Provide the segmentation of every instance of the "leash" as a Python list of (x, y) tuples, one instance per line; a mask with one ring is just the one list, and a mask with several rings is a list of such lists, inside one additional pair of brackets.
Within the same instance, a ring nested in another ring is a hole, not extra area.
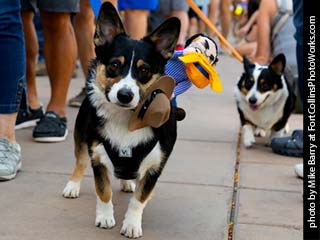
[(217, 36), (221, 44), (231, 50), (231, 54), (241, 62), (243, 61), (243, 58), (239, 53), (223, 36), (216, 28), (211, 22), (200, 9), (193, 1), (194, 0), (185, 0), (189, 6), (203, 21), (204, 23), (208, 25), (208, 26)]

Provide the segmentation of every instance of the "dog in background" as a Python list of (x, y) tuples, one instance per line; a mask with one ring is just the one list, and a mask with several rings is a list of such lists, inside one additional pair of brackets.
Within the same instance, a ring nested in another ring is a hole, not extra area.
[(264, 136), (269, 135), (270, 139), (283, 136), (286, 130), (288, 119), (294, 108), (295, 96), (289, 84), (283, 75), (286, 63), (285, 55), (279, 53), (271, 62), (268, 66), (261, 66), (258, 64), (250, 62), (245, 56), (243, 61), (244, 67), (244, 72), (237, 84), (235, 91), (235, 97), (238, 110), (243, 131), (242, 133), (244, 146), (248, 148), (252, 146), (255, 142), (255, 136)]
[(176, 18), (170, 18), (162, 24), (150, 34), (140, 40), (133, 40), (126, 33), (120, 18), (115, 8), (110, 3), (106, 2), (101, 7), (97, 21), (94, 39), (96, 58), (92, 63), (87, 83), (87, 96), (80, 107), (75, 126), (74, 135), (76, 164), (72, 175), (63, 192), (63, 196), (67, 198), (75, 198), (79, 196), (80, 185), (89, 157), (93, 169), (97, 199), (95, 225), (101, 228), (112, 228), (115, 224), (112, 199), (111, 174), (120, 179), (121, 189), (126, 192), (136, 192), (130, 201), (120, 233), (130, 238), (137, 238), (142, 236), (142, 214), (158, 179), (173, 149), (176, 139), (176, 119), (174, 109), (171, 108), (169, 119), (158, 128), (146, 127), (132, 131), (128, 131), (128, 123), (134, 111), (143, 100), (148, 89), (164, 72), (164, 68), (167, 61), (172, 55), (180, 32), (180, 21)]

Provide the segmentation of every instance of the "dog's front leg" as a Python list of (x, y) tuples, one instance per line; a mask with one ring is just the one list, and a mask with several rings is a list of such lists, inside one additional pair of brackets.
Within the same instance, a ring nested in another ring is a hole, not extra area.
[(106, 155), (101, 153), (101, 151), (93, 152), (91, 160), (92, 160), (92, 166), (94, 174), (96, 192), (97, 196), (96, 213), (96, 217), (95, 224), (97, 227), (110, 229), (109, 228), (115, 227), (115, 223), (114, 214), (112, 200), (112, 192), (110, 178), (110, 174), (106, 166)]
[(248, 148), (252, 147), (252, 146), (255, 142), (255, 140), (253, 126), (249, 124), (245, 124), (244, 126), (243, 124), (243, 129), (241, 130), (243, 130), (242, 134), (243, 139), (243, 143), (246, 148)]
[(151, 196), (152, 191), (160, 174), (160, 173), (152, 169), (148, 169), (142, 179), (138, 180), (135, 194), (130, 200), (130, 201), (121, 230), (121, 234), (125, 235), (126, 237), (133, 238), (137, 238), (142, 236), (142, 218), (143, 210)]
[(89, 157), (88, 154), (88, 148), (86, 144), (79, 142), (76, 138), (75, 145), (75, 151), (74, 149), (76, 161), (75, 167), (73, 171), (73, 173), (70, 178), (62, 193), (64, 197), (69, 198), (75, 198), (79, 197), (81, 180), (82, 180), (85, 169), (86, 169)]

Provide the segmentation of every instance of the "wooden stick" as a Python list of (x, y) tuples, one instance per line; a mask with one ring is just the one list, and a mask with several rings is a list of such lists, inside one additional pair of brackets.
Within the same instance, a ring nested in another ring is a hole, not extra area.
[[(223, 46), (225, 46), (231, 50), (232, 55), (238, 59), (241, 63), (243, 60), (243, 59), (241, 55), (239, 53), (223, 36), (216, 28), (211, 22), (199, 8), (193, 1), (194, 0), (185, 0), (187, 3), (193, 10), (210, 28), (217, 36), (220, 42)], [(220, 0), (222, 1), (224, 0)]]

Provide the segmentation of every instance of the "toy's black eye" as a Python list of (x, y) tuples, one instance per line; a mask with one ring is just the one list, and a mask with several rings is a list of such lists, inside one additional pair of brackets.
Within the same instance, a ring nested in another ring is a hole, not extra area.
[(148, 64), (144, 64), (138, 68), (137, 71), (137, 78), (141, 83), (145, 83), (150, 79), (152, 74), (151, 73), (150, 66)]
[(195, 50), (197, 53), (202, 53), (201, 49), (200, 49), (196, 47)]
[(115, 60), (111, 60), (107, 67), (107, 75), (110, 77), (115, 77), (119, 75), (120, 73), (121, 66), (121, 62), (117, 59), (113, 59)]

